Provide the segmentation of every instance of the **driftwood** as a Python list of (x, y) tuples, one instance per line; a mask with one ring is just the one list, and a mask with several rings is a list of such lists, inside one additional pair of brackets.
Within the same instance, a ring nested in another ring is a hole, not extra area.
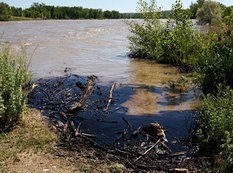
[(138, 130), (135, 130), (135, 131), (131, 133), (131, 137), (132, 136), (135, 138), (140, 134), (141, 130), (141, 126), (136, 129)]
[(188, 169), (184, 168), (172, 168), (174, 169), (169, 169), (169, 173), (187, 173), (190, 171)]
[(88, 77), (88, 80), (86, 84), (85, 83), (86, 87), (85, 90), (84, 90), (80, 99), (80, 100), (71, 105), (68, 111), (70, 113), (74, 113), (85, 108), (86, 106), (86, 101), (92, 94), (94, 90), (95, 81), (96, 77), (95, 76), (92, 76)]
[(161, 160), (163, 158), (170, 158), (182, 156), (188, 153), (184, 151), (180, 151), (182, 152), (178, 152), (164, 155), (160, 156)]
[(81, 133), (82, 136), (91, 137), (91, 138), (95, 138), (95, 135), (91, 134), (83, 133)]
[(188, 152), (185, 152), (181, 151), (183, 152), (178, 152), (170, 154), (169, 153), (169, 157), (175, 157), (179, 156), (184, 155)]
[(144, 156), (150, 151), (159, 143), (161, 139), (158, 139), (156, 143), (155, 143), (147, 150), (140, 156), (136, 159), (133, 161), (136, 162)]
[(137, 168), (148, 169), (154, 169), (158, 167), (156, 166), (150, 166), (142, 164), (136, 164)]
[(107, 111), (108, 110), (113, 98), (113, 93), (116, 86), (116, 82), (115, 81), (111, 88), (109, 98), (108, 103), (106, 107), (103, 111)]

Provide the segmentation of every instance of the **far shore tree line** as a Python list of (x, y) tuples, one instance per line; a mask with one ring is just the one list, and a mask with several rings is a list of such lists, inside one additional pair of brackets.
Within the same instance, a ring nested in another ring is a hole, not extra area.
[[(18, 20), (31, 19), (105, 19), (138, 18), (142, 18), (141, 13), (121, 13), (115, 10), (111, 11), (108, 10), (104, 11), (101, 9), (84, 8), (80, 6), (76, 7), (65, 7), (53, 6), (47, 5), (43, 3), (34, 3), (28, 8), (24, 9), (11, 6), (1, 1), (0, 6), (0, 21)], [(203, 16), (203, 11), (214, 9), (216, 11), (211, 11), (217, 16), (214, 22), (218, 22), (219, 19), (231, 16), (233, 16), (233, 6), (227, 7), (220, 3), (208, 1), (209, 2), (207, 7), (203, 8), (204, 3), (205, 4), (206, 0), (197, 0), (197, 3), (192, 3), (188, 9), (184, 10), (190, 14), (191, 19), (202, 18), (208, 18), (208, 16)], [(161, 11), (161, 18), (169, 18), (171, 10)], [(216, 10), (216, 6), (218, 6), (221, 8)], [(203, 22), (204, 23), (211, 23), (211, 21)], [(207, 20), (209, 19), (204, 19)]]
[(65, 7), (53, 6), (47, 5), (43, 3), (33, 3), (30, 8), (22, 9), (23, 8), (12, 7), (7, 4), (1, 1), (0, 6), (0, 20), (5, 21), (11, 20), (11, 18), (17, 17), (39, 19), (110, 19), (131, 18), (139, 18), (141, 14), (135, 13), (120, 13), (119, 11), (111, 10), (113, 11), (108, 10), (104, 11), (101, 9), (84, 8), (79, 6), (77, 7)]

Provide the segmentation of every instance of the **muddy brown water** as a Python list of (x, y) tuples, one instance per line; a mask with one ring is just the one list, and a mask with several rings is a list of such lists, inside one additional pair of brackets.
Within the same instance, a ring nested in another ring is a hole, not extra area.
[[(84, 113), (79, 115), (82, 119), (82, 128), (87, 132), (93, 133), (108, 143), (112, 143), (118, 135), (115, 133), (127, 128), (127, 125), (121, 120), (122, 115), (132, 124), (135, 129), (140, 126), (144, 126), (151, 122), (157, 121), (168, 130), (167, 135), (169, 142), (169, 146), (174, 150), (183, 150), (185, 147), (181, 144), (175, 144), (174, 139), (180, 139), (187, 136), (191, 127), (194, 122), (193, 117), (193, 113), (198, 105), (198, 90), (188, 84), (183, 88), (177, 90), (169, 87), (169, 81), (176, 81), (188, 75), (179, 73), (177, 69), (168, 65), (156, 64), (154, 61), (129, 59), (127, 56), (129, 43), (126, 37), (130, 34), (126, 25), (122, 20), (47, 20), (44, 21), (0, 22), (0, 33), (4, 33), (1, 39), (2, 42), (9, 45), (17, 52), (21, 52), (21, 46), (25, 47), (28, 57), (32, 56), (30, 68), (33, 73), (35, 79), (63, 76), (68, 73), (77, 74), (81, 76), (95, 75), (99, 77), (98, 85), (105, 87), (106, 93), (109, 92), (112, 82), (117, 82), (117, 87), (114, 94), (116, 99), (114, 104), (122, 108), (105, 118), (106, 121), (102, 123), (89, 114)], [(116, 123), (107, 123), (109, 120)], [(66, 67), (68, 72), (63, 72)]]

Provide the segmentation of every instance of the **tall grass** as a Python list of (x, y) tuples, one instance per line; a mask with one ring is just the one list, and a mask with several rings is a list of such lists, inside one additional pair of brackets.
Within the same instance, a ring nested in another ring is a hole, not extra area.
[(9, 130), (14, 124), (18, 122), (20, 118), (20, 114), (24, 111), (26, 100), (26, 95), (27, 94), (22, 91), (23, 84), (24, 86), (28, 81), (30, 77), (30, 73), (28, 72), (27, 67), (26, 58), (24, 57), (17, 57), (11, 54), (9, 50), (6, 50), (1, 53), (0, 54), (0, 130), (2, 131)]
[(220, 85), (217, 92), (216, 96), (209, 94), (204, 97), (202, 102), (203, 104), (202, 108), (198, 110), (198, 119), (199, 129), (198, 134), (201, 144), (201, 151), (204, 151), (204, 153), (208, 153), (211, 155), (216, 155), (224, 161), (224, 165), (222, 161), (220, 166), (222, 170), (227, 171), (233, 168), (233, 105), (233, 91), (229, 87), (225, 89), (222, 85)]

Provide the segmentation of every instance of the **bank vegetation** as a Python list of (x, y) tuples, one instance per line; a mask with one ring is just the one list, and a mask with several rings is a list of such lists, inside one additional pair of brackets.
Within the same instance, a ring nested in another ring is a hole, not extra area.
[[(129, 55), (134, 58), (143, 58), (152, 59), (159, 63), (168, 63), (177, 66), (183, 72), (191, 72), (195, 78), (195, 82), (200, 88), (202, 92), (202, 104), (201, 108), (197, 110), (197, 115), (198, 131), (197, 135), (201, 153), (204, 153), (212, 157), (214, 161), (215, 169), (222, 172), (231, 172), (233, 169), (233, 123), (232, 103), (233, 83), (233, 77), (232, 79), (233, 67), (233, 14), (229, 8), (227, 14), (218, 2), (208, 1), (203, 2), (197, 10), (197, 18), (199, 15), (199, 23), (208, 24), (208, 32), (202, 32), (190, 19), (191, 17), (189, 12), (183, 9), (182, 4), (179, 0), (173, 6), (168, 21), (164, 23), (160, 23), (160, 10), (157, 6), (155, 0), (147, 1), (139, 0), (140, 11), (144, 20), (144, 24), (140, 24), (134, 21), (128, 22), (129, 27), (132, 34), (129, 38), (130, 42), (130, 51)], [(220, 16), (225, 12), (225, 17)]]

